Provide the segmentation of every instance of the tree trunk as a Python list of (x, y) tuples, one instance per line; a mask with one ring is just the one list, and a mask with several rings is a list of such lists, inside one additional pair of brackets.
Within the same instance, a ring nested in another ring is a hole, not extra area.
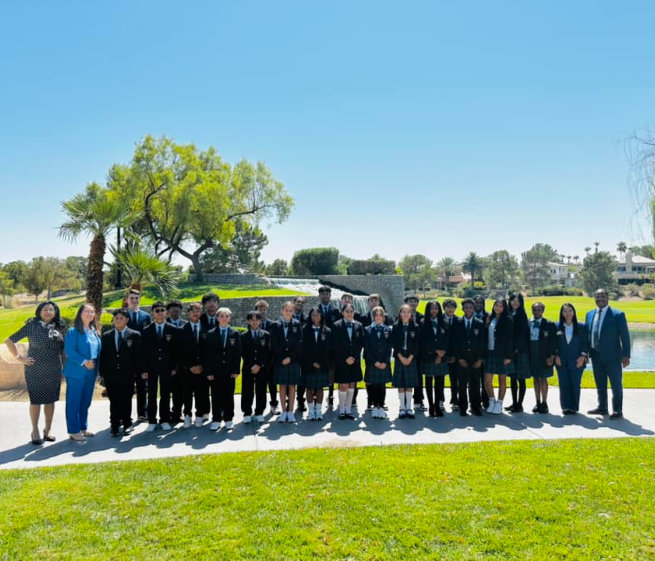
[[(122, 288), (122, 270), (121, 265), (119, 260), (116, 265), (117, 265), (116, 274), (116, 281), (115, 288), (117, 289)], [(121, 228), (117, 226), (116, 231), (116, 245), (117, 253), (120, 253), (121, 247)]]
[(93, 304), (96, 310), (97, 318), (99, 320), (102, 311), (103, 297), (103, 281), (104, 277), (103, 268), (106, 245), (104, 236), (100, 235), (96, 235), (93, 239), (90, 245), (90, 249), (87, 272), (87, 289), (86, 296), (87, 302)]

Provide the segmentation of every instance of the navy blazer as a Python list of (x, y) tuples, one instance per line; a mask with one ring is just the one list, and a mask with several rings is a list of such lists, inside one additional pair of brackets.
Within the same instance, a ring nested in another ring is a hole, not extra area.
[[(494, 333), (494, 350), (490, 352), (492, 356), (500, 357), (504, 359), (513, 359), (514, 355), (514, 332), (513, 321), (509, 315), (502, 315), (500, 319), (497, 321)], [(488, 338), (489, 336), (489, 326), (493, 317), (490, 316), (488, 327)]]
[[(592, 347), (591, 352), (591, 357), (604, 362), (620, 362), (623, 357), (630, 358), (630, 338), (626, 318), (624, 312), (615, 310), (608, 306), (601, 326), (599, 346), (599, 350), (595, 351)], [(585, 320), (585, 324), (589, 335), (590, 347), (593, 339), (593, 320), (598, 308), (588, 311)]]
[(207, 333), (203, 331), (202, 324), (199, 325), (199, 333), (198, 340), (196, 340), (191, 322), (186, 322), (179, 332), (179, 350), (178, 365), (188, 371), (191, 367), (203, 365), (202, 347), (207, 337)]
[[(337, 321), (341, 319), (341, 315), (340, 311), (336, 307), (331, 304), (329, 304), (326, 312), (324, 312), (324, 322), (327, 327), (332, 328), (333, 324)], [(323, 306), (319, 303), (318, 307), (319, 307), (323, 313)]]
[(216, 327), (207, 333), (202, 349), (203, 357), (203, 373), (207, 376), (230, 376), (233, 374), (239, 374), (241, 361), (241, 338), (239, 332), (229, 326), (228, 327), (224, 346), (220, 331), (220, 327)]
[[(442, 319), (438, 320), (438, 325), (436, 331), (433, 327), (432, 320), (425, 318), (420, 322), (420, 362), (429, 363), (435, 363), (437, 356), (437, 350), (442, 350), (447, 352), (450, 346), (450, 330), (447, 330)], [(446, 362), (445, 354), (442, 361)]]
[(413, 321), (409, 321), (407, 335), (407, 348), (403, 350), (404, 344), (404, 333), (402, 321), (396, 321), (392, 328), (392, 335), (393, 355), (396, 360), (399, 360), (397, 355), (401, 354), (406, 358), (413, 354), (413, 364), (418, 363), (419, 353), (420, 336), (419, 325)]
[(252, 374), (252, 367), (258, 365), (261, 369), (259, 374), (265, 373), (271, 362), (272, 352), (271, 336), (269, 331), (259, 328), (260, 335), (256, 341), (253, 337), (251, 328), (241, 334), (242, 373), (245, 374)]
[(302, 329), (299, 322), (292, 318), (288, 325), (286, 337), (284, 333), (283, 320), (278, 321), (271, 325), (271, 338), (273, 354), (273, 361), (274, 367), (282, 367), (282, 361), (286, 358), (291, 358), (291, 363), (301, 364), (303, 339)]
[[(91, 358), (91, 349), (87, 339), (87, 332), (80, 333), (75, 327), (70, 327), (66, 335), (64, 342), (64, 348), (66, 355), (66, 360), (63, 370), (63, 374), (67, 377), (79, 379), (85, 378), (88, 374), (92, 372), (97, 375), (98, 367), (98, 361), (96, 358), (95, 369), (91, 371), (81, 364)], [(101, 346), (100, 336), (92, 329), (88, 335), (97, 337), (99, 346), (98, 353), (98, 357), (100, 356)]]
[(564, 326), (556, 323), (556, 339), (557, 343), (556, 348), (556, 353), (565, 364), (567, 358), (578, 358), (582, 355), (589, 355), (589, 339), (585, 323), (578, 323), (576, 328), (574, 328), (573, 335), (570, 343), (567, 344)]
[(157, 324), (153, 322), (146, 327), (143, 331), (141, 340), (142, 368), (142, 372), (147, 373), (170, 374), (172, 370), (178, 371), (179, 351), (179, 342), (180, 330), (176, 327), (169, 323), (163, 322), (163, 335), (160, 341), (157, 336)]
[(484, 357), (487, 345), (487, 326), (478, 317), (473, 317), (470, 334), (466, 328), (465, 317), (457, 319), (453, 324), (451, 331), (451, 347), (457, 359), (464, 359), (471, 365)]
[(331, 361), (331, 329), (325, 326), (321, 326), (318, 335), (318, 341), (315, 335), (313, 324), (308, 324), (304, 327), (303, 334), (302, 361), (302, 373), (311, 374), (318, 370), (312, 365), (316, 363), (320, 365), (320, 371), (329, 373)]
[[(546, 359), (556, 354), (557, 348), (556, 334), (557, 330), (555, 323), (548, 320), (544, 317), (542, 317), (540, 323), (538, 346), (538, 360), (542, 366), (546, 366)], [(532, 327), (532, 319), (529, 322), (530, 330)]]
[(514, 345), (516, 354), (529, 352), (530, 344), (530, 325), (526, 314), (517, 314), (513, 316), (514, 326)]
[[(331, 333), (331, 346), (334, 358), (335, 367), (336, 371), (354, 370), (361, 375), (361, 356), (364, 345), (364, 329), (361, 323), (355, 320), (353, 321), (352, 334), (352, 338), (349, 338), (345, 320), (337, 320), (333, 326)], [(355, 362), (352, 366), (347, 365), (345, 361), (350, 357), (355, 358)]]
[(142, 333), (145, 328), (152, 322), (151, 316), (146, 312), (140, 309), (136, 313), (137, 317), (135, 321), (133, 321), (131, 316), (133, 312), (128, 309), (130, 316), (127, 327)]
[(373, 367), (376, 362), (386, 363), (388, 368), (390, 368), (392, 349), (392, 328), (383, 324), (380, 337), (378, 339), (378, 332), (375, 324), (368, 326), (365, 330), (364, 358), (367, 368)]
[(134, 384), (134, 378), (140, 375), (140, 362), (141, 358), (140, 349), (141, 334), (136, 330), (125, 328), (119, 340), (119, 347), (116, 349), (116, 329), (112, 328), (105, 332), (100, 339), (102, 343), (99, 358), (99, 374), (103, 379), (106, 387), (116, 384)]

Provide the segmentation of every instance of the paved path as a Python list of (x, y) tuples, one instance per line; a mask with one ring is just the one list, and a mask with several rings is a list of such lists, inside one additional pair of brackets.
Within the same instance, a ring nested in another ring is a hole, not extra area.
[[(91, 406), (89, 428), (98, 434), (81, 445), (67, 439), (63, 402), (57, 403), (53, 431), (59, 440), (36, 447), (29, 442), (30, 427), (27, 402), (0, 402), (0, 468), (26, 468), (79, 463), (94, 463), (117, 460), (144, 459), (227, 452), (293, 449), (311, 447), (338, 447), (422, 443), (454, 443), (479, 441), (578, 438), (600, 438), (655, 435), (655, 390), (625, 390), (624, 395), (624, 420), (612, 421), (605, 417), (591, 417), (586, 415), (564, 416), (559, 413), (557, 388), (551, 388), (549, 400), (552, 413), (545, 415), (528, 413), (461, 417), (458, 413), (448, 411), (444, 418), (430, 418), (421, 413), (413, 420), (397, 420), (397, 395), (395, 391), (387, 391), (390, 420), (373, 419), (368, 411), (354, 421), (339, 421), (334, 412), (328, 412), (323, 421), (302, 421), (295, 424), (279, 423), (267, 416), (268, 421), (262, 425), (241, 423), (241, 414), (236, 415), (234, 428), (228, 432), (224, 427), (215, 433), (204, 428), (177, 429), (167, 432), (146, 433), (144, 424), (138, 425), (132, 434), (119, 439), (110, 437), (108, 427), (109, 406), (107, 400), (94, 401)], [(595, 407), (595, 390), (582, 390), (581, 411)], [(360, 391), (359, 411), (364, 411), (366, 395)], [(533, 395), (529, 392), (526, 400), (528, 412), (533, 404)]]

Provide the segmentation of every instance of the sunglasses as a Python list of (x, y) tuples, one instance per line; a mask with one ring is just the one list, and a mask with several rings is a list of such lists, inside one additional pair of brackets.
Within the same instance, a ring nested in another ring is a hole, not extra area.
[(166, 309), (164, 308), (158, 308), (153, 310), (153, 313), (162, 313), (166, 311)]

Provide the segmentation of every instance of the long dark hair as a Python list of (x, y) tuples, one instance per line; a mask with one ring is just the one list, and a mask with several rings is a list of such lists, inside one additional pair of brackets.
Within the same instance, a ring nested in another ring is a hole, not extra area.
[(513, 308), (511, 306), (511, 302), (516, 298), (519, 302), (519, 307), (516, 311), (516, 316), (525, 316), (527, 320), (527, 313), (525, 309), (524, 298), (522, 292), (511, 292), (508, 298), (508, 300), (510, 311), (510, 315), (513, 311)]
[(566, 306), (570, 307), (573, 311), (572, 325), (574, 326), (574, 331), (577, 331), (578, 325), (577, 313), (575, 308), (573, 304), (568, 302), (566, 302), (561, 305), (559, 316), (559, 327), (562, 328), (566, 323), (563, 314), (563, 308)]
[[(76, 314), (74, 321), (74, 327), (79, 333), (84, 333), (84, 325), (82, 319), (81, 321), (81, 316), (83, 311), (86, 306), (91, 306), (95, 312), (95, 307), (90, 303), (83, 303), (79, 308)], [(92, 320), (89, 326), (90, 330), (92, 327), (97, 333), (97, 327), (96, 323), (97, 317), (97, 312), (96, 317)]]
[(436, 301), (430, 301), (426, 304), (425, 311), (425, 315), (424, 320), (427, 322), (432, 321), (431, 314), (432, 309), (435, 308), (437, 309), (437, 314), (436, 318), (439, 324), (443, 324), (443, 312), (440, 302)]
[(490, 315), (491, 319), (496, 318), (496, 313), (494, 309), (497, 303), (501, 303), (503, 308), (500, 318), (506, 317), (511, 320), (511, 316), (509, 312), (507, 301), (503, 298), (498, 298), (493, 302), (492, 310)]

